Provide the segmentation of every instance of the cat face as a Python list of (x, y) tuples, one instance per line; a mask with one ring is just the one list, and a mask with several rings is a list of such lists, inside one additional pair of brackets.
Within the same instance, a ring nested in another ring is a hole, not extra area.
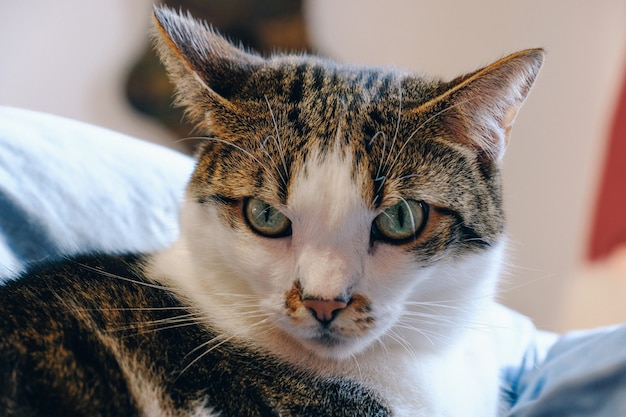
[(282, 330), (309, 351), (325, 358), (345, 358), (360, 352), (382, 337), (410, 339), (413, 346), (443, 344), (484, 299), (493, 293), (503, 242), (504, 219), (502, 211), (499, 166), (512, 122), (542, 63), (542, 51), (532, 50), (516, 53), (474, 73), (446, 82), (390, 69), (355, 68), (308, 56), (278, 56), (265, 59), (234, 47), (201, 23), (160, 8), (156, 12), (160, 53), (179, 89), (178, 99), (206, 136), (188, 189), (182, 216), (182, 234), (192, 255), (195, 270), (208, 288), (250, 298), (255, 306), (248, 316)]

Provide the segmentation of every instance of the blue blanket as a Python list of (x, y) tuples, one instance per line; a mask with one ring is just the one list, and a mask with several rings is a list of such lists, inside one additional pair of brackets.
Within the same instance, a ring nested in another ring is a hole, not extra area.
[[(100, 128), (54, 116), (0, 106), (0, 281), (9, 279), (33, 262), (94, 250), (111, 252), (148, 251), (164, 247), (177, 236), (177, 213), (185, 184), (193, 167), (191, 158), (170, 150)], [(527, 318), (503, 308), (496, 312), (505, 321), (507, 330), (494, 335), (502, 353), (498, 359), (501, 369), (502, 416), (517, 417), (559, 416), (584, 416), (611, 417), (626, 416), (626, 327), (622, 326), (559, 336), (538, 331)]]
[(0, 106), (0, 280), (21, 271), (27, 264), (68, 254), (98, 250), (110, 252), (143, 251), (156, 249), (170, 243), (177, 235), (177, 214), (184, 187), (193, 167), (193, 161), (188, 157), (174, 151), (104, 129), (54, 116)]

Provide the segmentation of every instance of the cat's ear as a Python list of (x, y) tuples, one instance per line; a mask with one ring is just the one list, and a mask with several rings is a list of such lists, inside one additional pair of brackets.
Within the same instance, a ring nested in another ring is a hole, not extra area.
[(490, 159), (499, 162), (502, 158), (508, 142), (510, 131), (517, 114), (529, 92), (543, 63), (544, 53), (542, 49), (529, 49), (512, 54), (472, 73), (457, 78), (447, 84), (447, 90), (427, 105), (440, 107), (442, 119), (457, 140), (478, 150)]
[(161, 59), (177, 89), (178, 104), (185, 106), (193, 122), (202, 122), (208, 112), (234, 112), (236, 108), (234, 100), (251, 73), (263, 62), (263, 58), (238, 48), (217, 33), (208, 25), (187, 15), (180, 14), (164, 6), (154, 6), (155, 44)]

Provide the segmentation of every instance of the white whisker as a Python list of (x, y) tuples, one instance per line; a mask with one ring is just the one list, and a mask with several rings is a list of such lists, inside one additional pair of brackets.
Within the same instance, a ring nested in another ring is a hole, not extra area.
[[(242, 332), (238, 333), (235, 333), (229, 336), (223, 335), (219, 335), (201, 344), (188, 353), (186, 357), (190, 356), (201, 349), (207, 346), (212, 345), (207, 349), (201, 353), (188, 364), (180, 371), (179, 376), (186, 372), (188, 369), (208, 354), (213, 350), (235, 338), (239, 337)], [(259, 326), (269, 321), (266, 317), (265, 319), (261, 320), (256, 323), (252, 324), (247, 327), (251, 328)], [(216, 340), (221, 340), (217, 343), (213, 344)]]
[[(384, 180), (385, 176), (380, 174), (384, 169), (384, 164), (383, 160), (385, 156), (387, 138), (385, 133), (381, 131), (380, 131), (375, 134), (374, 135), (370, 141), (370, 145), (372, 144), (375, 139), (379, 136), (382, 136), (383, 140), (383, 147), (380, 158), (380, 162), (379, 162), (376, 174), (376, 179), (378, 180), (382, 179), (384, 183)], [(378, 187), (380, 188), (383, 186), (381, 185)], [(379, 191), (378, 189), (377, 192)]]
[(355, 354), (351, 354), (350, 356), (353, 361), (358, 372), (360, 378), (364, 377), (357, 357)]
[[(386, 333), (386, 336), (393, 340), (407, 352), (411, 358), (415, 361), (417, 360), (414, 349), (402, 336), (395, 332), (396, 331), (392, 329)], [(424, 335), (428, 340), (432, 343), (431, 339), (428, 336)]]
[(158, 327), (164, 325), (169, 325), (183, 323), (197, 323), (197, 316), (194, 314), (185, 314), (187, 315), (175, 316), (161, 319), (146, 321), (141, 321), (124, 326), (115, 328), (110, 330), (112, 332), (119, 332), (129, 330), (139, 330), (152, 327)]
[(105, 308), (77, 308), (76, 311), (106, 311), (110, 312), (117, 311), (170, 311), (185, 310), (189, 310), (189, 307), (179, 306), (174, 307), (127, 307)]
[[(177, 329), (185, 327), (194, 326), (198, 324), (196, 320), (192, 321), (190, 321), (178, 323), (179, 324), (164, 325), (164, 326), (151, 329), (142, 329), (141, 334), (144, 335), (155, 333), (167, 330), (173, 329)], [(134, 336), (139, 333), (134, 334), (127, 334), (119, 338), (129, 338)], [(119, 332), (124, 330), (118, 329), (114, 330)], [(132, 327), (126, 330), (134, 330)]]
[[(207, 141), (212, 141), (224, 144), (232, 147), (240, 151), (251, 158), (270, 175), (273, 176), (273, 172), (264, 164), (253, 154), (249, 151), (238, 145), (232, 142), (222, 139), (214, 137), (189, 137), (189, 139), (201, 139)], [(278, 168), (275, 164), (273, 160), (266, 151), (264, 151), (270, 161), (274, 166), (278, 172), (281, 181), (285, 182), (285, 179)], [(262, 149), (262, 144), (258, 143), (261, 147)]]
[(395, 167), (400, 157), (404, 151), (409, 142), (411, 142), (417, 133), (427, 125), (430, 121), (444, 113), (458, 106), (465, 104), (471, 100), (466, 100), (454, 104), (443, 109), (437, 112), (429, 117), (414, 130), (408, 137), (401, 147), (396, 155), (395, 159), (389, 167), (387, 172), (391, 172)]
[(399, 132), (401, 120), (402, 110), (402, 93), (403, 91), (401, 85), (398, 86), (399, 94), (399, 98), (398, 111), (396, 123), (395, 130), (390, 148), (384, 163), (380, 163), (385, 167), (386, 172), (389, 174), (390, 170), (386, 170), (387, 165), (388, 167), (389, 160), (392, 154), (393, 149), (398, 139)]
[(170, 292), (170, 288), (162, 285), (154, 284), (125, 277), (104, 271), (94, 267), (78, 262), (77, 264), (81, 267), (92, 271), (109, 278), (113, 278), (124, 281), (143, 286), (162, 290)]
[(216, 348), (229, 341), (236, 337), (235, 335), (228, 336), (222, 335), (218, 335), (212, 339), (201, 344), (188, 353), (186, 356), (187, 357), (199, 350), (219, 340), (220, 341), (216, 343), (199, 355), (194, 359), (179, 372), (179, 377), (183, 374), (192, 366)]
[[(267, 104), (274, 127), (276, 135), (276, 137), (271, 136), (275, 141), (282, 163), (284, 170), (284, 174), (281, 174), (281, 178), (285, 187), (288, 185), (287, 177), (289, 176), (289, 171), (286, 162), (281, 142), (280, 135), (277, 122), (274, 113), (267, 97), (268, 96), (264, 96), (266, 104)], [(269, 135), (266, 139), (266, 141), (269, 139)], [(280, 171), (277, 169), (279, 172), (280, 175)]]

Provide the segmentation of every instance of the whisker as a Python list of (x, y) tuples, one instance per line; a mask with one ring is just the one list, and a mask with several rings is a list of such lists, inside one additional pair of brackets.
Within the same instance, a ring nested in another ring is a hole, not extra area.
[(487, 329), (492, 328), (488, 323), (471, 321), (457, 321), (453, 322), (449, 320), (439, 319), (432, 317), (410, 317), (406, 316), (397, 322), (406, 325), (424, 325), (435, 326), (443, 328)]
[[(200, 354), (181, 370), (179, 374), (179, 378), (183, 374), (192, 366), (208, 354), (213, 350), (235, 338), (241, 334), (239, 333), (235, 333), (229, 336), (223, 335), (219, 335), (206, 342), (202, 343), (191, 351), (185, 356), (186, 358), (203, 348), (210, 345), (216, 341), (222, 339), (222, 340), (212, 346)], [(259, 326), (266, 323), (269, 319), (267, 318), (265, 319), (251, 325), (250, 324), (250, 328)]]
[(438, 312), (443, 309), (456, 311), (461, 312), (467, 312), (467, 309), (456, 304), (463, 300), (454, 300), (451, 302), (436, 302), (414, 301), (406, 301), (404, 304), (411, 307), (418, 307), (429, 310), (433, 312)]
[(385, 342), (384, 338), (379, 338), (375, 341), (385, 353), (385, 356), (389, 356), (390, 354), (389, 347), (387, 343)]
[(208, 138), (204, 136), (187, 136), (189, 137), (179, 138), (175, 140), (174, 141), (175, 144), (178, 144), (185, 141), (194, 140), (204, 140)]
[(354, 353), (353, 352), (350, 356), (354, 363), (360, 377), (362, 380), (362, 372), (358, 359)]
[(221, 340), (199, 355), (194, 359), (179, 372), (179, 378), (183, 374), (192, 366), (213, 350), (236, 337), (235, 335), (227, 336), (223, 335), (219, 335), (208, 341), (201, 344), (188, 353), (186, 356), (187, 357), (204, 347), (209, 345), (217, 340)]
[(409, 136), (401, 147), (396, 155), (395, 159), (389, 167), (387, 172), (391, 172), (395, 167), (398, 161), (400, 156), (408, 144), (422, 128), (427, 125), (430, 121), (444, 113), (454, 108), (472, 101), (473, 100), (468, 99), (454, 104), (450, 106), (448, 106), (432, 115), (429, 117), (414, 130)]
[[(379, 136), (385, 136), (385, 133), (381, 131), (377, 131), (370, 139), (368, 143), (368, 147), (371, 147), (375, 139)], [(384, 138), (383, 140), (385, 140)]]
[(398, 138), (400, 126), (402, 111), (402, 94), (403, 90), (400, 84), (398, 87), (399, 92), (399, 96), (398, 113), (396, 123), (396, 128), (394, 133), (392, 142), (390, 147), (389, 152), (383, 165), (384, 165), (385, 169), (388, 165), (392, 152)]
[[(259, 148), (265, 154), (275, 170), (278, 174), (283, 186), (286, 186), (288, 182), (286, 177), (288, 174), (286, 167), (284, 156), (282, 153), (282, 146), (279, 139), (278, 139), (273, 135), (268, 135), (262, 142), (258, 142)], [(279, 151), (282, 160), (284, 173), (283, 173), (274, 160), (271, 156), (266, 147), (267, 143), (272, 138), (276, 146)]]
[(405, 180), (416, 177), (420, 177), (419, 176), (418, 174), (410, 174), (406, 175), (399, 177), (398, 178), (399, 181)]
[[(414, 361), (418, 361), (416, 356), (413, 348), (402, 336), (398, 334), (392, 329), (385, 334), (394, 341), (406, 351), (411, 357)], [(424, 335), (426, 339), (434, 345), (431, 340), (427, 335)]]
[(79, 266), (86, 269), (97, 273), (103, 276), (120, 280), (147, 287), (166, 291), (170, 292), (172, 290), (165, 286), (157, 284), (153, 284), (148, 282), (140, 281), (115, 274), (105, 271), (99, 269), (85, 264), (84, 263), (76, 262)]
[[(380, 131), (375, 134), (374, 135), (370, 141), (370, 146), (378, 136), (382, 136), (383, 140), (383, 148), (381, 153), (380, 162), (377, 169), (376, 178), (379, 179), (384, 178), (384, 175), (381, 176), (381, 171), (383, 171), (384, 167), (383, 159), (385, 155), (387, 138), (385, 133), (381, 131)], [(376, 191), (380, 191), (380, 188), (379, 190)]]
[[(178, 329), (190, 326), (194, 326), (198, 324), (196, 320), (189, 320), (189, 321), (176, 324), (168, 325), (151, 329), (142, 329), (141, 334), (144, 335), (151, 334), (167, 330), (174, 329)], [(134, 337), (140, 333), (136, 333), (134, 334), (127, 334), (123, 336), (117, 336), (121, 339)], [(125, 331), (123, 330), (115, 329), (118, 332)], [(133, 328), (130, 328), (126, 330), (133, 330)]]
[(151, 327), (157, 327), (166, 324), (168, 325), (189, 322), (197, 323), (197, 315), (193, 314), (185, 314), (187, 315), (175, 316), (166, 318), (147, 321), (141, 321), (126, 325), (127, 326), (118, 327), (110, 330), (110, 332), (117, 332), (129, 330), (138, 330)]
[(120, 311), (170, 311), (185, 310), (189, 310), (189, 307), (180, 306), (175, 307), (128, 307), (106, 308), (78, 308), (74, 311), (82, 311), (86, 312), (91, 311), (105, 311), (109, 312)]
[(226, 140), (214, 137), (191, 137), (189, 138), (196, 139), (200, 139), (208, 141), (213, 141), (234, 147), (250, 157), (256, 162), (260, 164), (259, 165), (263, 166), (260, 160), (249, 151), (234, 143)]
[[(400, 198), (402, 202), (403, 202), (410, 217), (411, 225), (412, 230), (416, 230), (416, 225), (415, 220), (413, 215), (413, 211), (411, 210), (407, 200), (405, 198), (401, 197)], [(415, 237), (415, 232), (414, 235)]]
[[(231, 146), (245, 154), (251, 158), (270, 175), (273, 175), (273, 172), (270, 171), (266, 165), (261, 162), (258, 158), (249, 151), (238, 145), (232, 142), (222, 139), (214, 137), (204, 137), (200, 136), (198, 137), (189, 137), (186, 139), (199, 139), (207, 141), (213, 141), (227, 145)], [(284, 183), (285, 179), (281, 176), (281, 179)], [(273, 163), (272, 157), (268, 159)], [(280, 170), (276, 169), (279, 173), (280, 175)]]
[[(283, 186), (287, 186), (288, 181), (287, 180), (288, 172), (282, 147), (280, 140), (270, 134), (263, 142), (257, 141), (259, 148), (267, 158), (267, 159), (272, 165), (278, 175), (279, 182), (282, 182)], [(214, 137), (208, 137), (198, 136), (196, 137), (191, 137), (185, 138), (191, 140), (198, 140), (213, 141), (231, 146), (245, 154), (254, 160), (259, 166), (265, 170), (268, 175), (274, 176), (274, 172), (269, 169), (267, 165), (249, 151), (234, 143), (226, 140)], [(280, 154), (282, 160), (283, 168), (282, 170), (280, 169), (270, 154), (265, 148), (265, 144), (269, 139), (273, 139), (275, 142)], [(272, 113), (272, 118), (274, 117)]]
[[(500, 289), (500, 293), (507, 293), (531, 285), (535, 284), (539, 282), (542, 282), (549, 278), (547, 274), (546, 276), (529, 279), (515, 285), (506, 285), (510, 283), (506, 281), (502, 284), (506, 284), (505, 285), (501, 285)], [(533, 268), (525, 268), (526, 270), (536, 272), (541, 272), (543, 271)]]
[(258, 300), (260, 296), (256, 295), (239, 293), (233, 293), (217, 292), (213, 291), (209, 293), (216, 296), (225, 297), (229, 297), (227, 298), (236, 297), (242, 299), (247, 299)]
[[(284, 155), (277, 122), (272, 108), (266, 95), (264, 95), (265, 101), (268, 107), (270, 114), (274, 127), (276, 133), (276, 137), (271, 136), (274, 139), (280, 155), (284, 170), (284, 176), (280, 175), (283, 182), (283, 186), (287, 186), (286, 178), (288, 177), (289, 173)], [(269, 137), (265, 139), (267, 141)]]
[(419, 327), (414, 326), (409, 324), (396, 324), (395, 328), (404, 330), (419, 334), (422, 337), (427, 340), (429, 344), (434, 347), (437, 346), (436, 340), (441, 343), (446, 343), (450, 342), (450, 337), (441, 334), (434, 331)]
[(453, 309), (458, 309), (463, 312), (464, 311), (462, 305), (469, 301), (478, 301), (492, 298), (492, 294), (489, 292), (482, 294), (478, 294), (474, 296), (452, 299), (445, 300), (427, 301), (422, 300), (418, 301), (405, 301), (404, 304), (408, 306), (424, 306), (426, 305), (439, 307)]

